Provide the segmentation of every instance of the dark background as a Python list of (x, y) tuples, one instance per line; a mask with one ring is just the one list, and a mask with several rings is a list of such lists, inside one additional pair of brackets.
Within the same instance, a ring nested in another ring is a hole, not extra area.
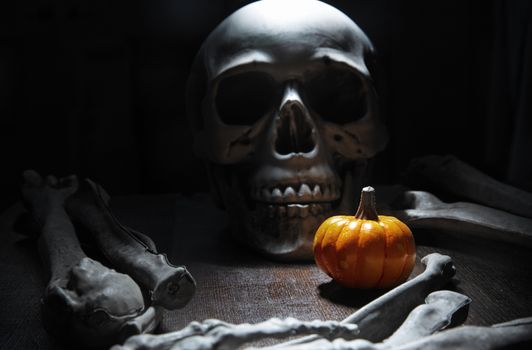
[[(249, 1), (226, 0), (66, 1), (2, 1), (0, 7), (0, 202), (2, 210), (18, 198), (18, 179), (22, 169), (33, 168), (44, 174), (65, 175), (71, 173), (92, 177), (112, 194), (190, 192), (207, 190), (203, 165), (192, 153), (191, 137), (184, 114), (184, 90), (189, 68), (199, 47), (210, 31), (226, 16)], [(532, 2), (525, 0), (504, 1), (484, 0), (379, 0), (351, 1), (324, 1), (337, 7), (354, 19), (373, 41), (378, 53), (378, 85), (384, 117), (392, 135), (387, 151), (378, 156), (376, 181), (393, 184), (412, 157), (429, 154), (453, 154), (500, 180), (532, 191), (532, 119)]]

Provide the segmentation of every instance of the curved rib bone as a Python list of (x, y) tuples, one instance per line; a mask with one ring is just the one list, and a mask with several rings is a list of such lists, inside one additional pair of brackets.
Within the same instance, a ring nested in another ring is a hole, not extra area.
[(388, 213), (402, 219), (413, 229), (419, 228), (436, 229), (468, 235), (473, 235), (484, 238), (529, 246), (532, 246), (532, 220), (527, 218), (513, 215), (503, 211), (470, 203), (461, 202), (453, 203), (444, 203), (430, 193), (421, 191), (407, 191), (396, 200), (394, 205), (396, 208)]
[(118, 269), (133, 277), (137, 283), (149, 291), (152, 303), (168, 309), (180, 308), (187, 304), (195, 292), (195, 281), (184, 266), (177, 267), (170, 264), (167, 259), (166, 255), (157, 253), (151, 240), (146, 240), (146, 236), (141, 236), (126, 228), (113, 216), (106, 203), (108, 196), (100, 186), (90, 180), (86, 179), (75, 194), (66, 201), (66, 208), (69, 215), (81, 223), (90, 233), (96, 242), (99, 249), (110, 262)]
[(57, 337), (78, 342), (88, 346), (106, 346), (121, 341), (127, 336), (154, 329), (159, 320), (156, 314), (142, 316), (146, 321), (139, 323), (137, 328), (123, 328), (128, 322), (132, 322), (144, 312), (144, 300), (139, 287), (130, 277), (108, 268), (86, 256), (82, 250), (71, 223), (63, 207), (64, 200), (75, 192), (78, 186), (77, 180), (74, 176), (58, 180), (50, 175), (45, 182), (37, 172), (29, 170), (22, 175), (25, 181), (21, 190), (25, 204), (41, 227), (42, 233), (39, 239), (40, 254), (49, 270), (50, 278), (42, 300), (43, 319), (45, 328)]
[(193, 322), (180, 331), (159, 335), (142, 335), (131, 337), (121, 346), (115, 346), (110, 350), (163, 350), (167, 349), (180, 350), (233, 350), (246, 343), (266, 338), (276, 338), (294, 335), (317, 334), (326, 338), (341, 337), (347, 339), (353, 339), (357, 333), (357, 325), (343, 324), (333, 321), (302, 321), (292, 318), (283, 319), (273, 318), (257, 324), (230, 324), (216, 319), (206, 320), (201, 323)]

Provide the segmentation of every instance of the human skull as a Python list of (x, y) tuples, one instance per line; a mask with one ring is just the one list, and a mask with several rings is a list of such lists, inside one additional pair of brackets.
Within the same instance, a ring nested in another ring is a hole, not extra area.
[(335, 214), (352, 212), (368, 160), (386, 146), (387, 133), (377, 114), (376, 95), (366, 62), (373, 52), (371, 42), (357, 25), (343, 13), (327, 4), (314, 0), (262, 0), (243, 7), (224, 20), (207, 38), (196, 57), (187, 87), (187, 113), (194, 130), (194, 147), (196, 154), (206, 160), (213, 195), (219, 204), (227, 209), (234, 235), (256, 250), (276, 259), (295, 260), (312, 258), (312, 241), (316, 229), (325, 218)]

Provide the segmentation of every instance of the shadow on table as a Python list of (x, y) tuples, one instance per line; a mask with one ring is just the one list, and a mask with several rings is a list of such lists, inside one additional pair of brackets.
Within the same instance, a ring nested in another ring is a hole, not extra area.
[(317, 286), (321, 297), (325, 298), (334, 303), (356, 308), (359, 308), (374, 300), (388, 291), (384, 289), (356, 289), (343, 287), (334, 281), (328, 282)]

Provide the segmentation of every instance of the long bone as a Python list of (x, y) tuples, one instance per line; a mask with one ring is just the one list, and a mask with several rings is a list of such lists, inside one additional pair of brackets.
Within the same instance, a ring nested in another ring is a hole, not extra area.
[(49, 281), (42, 300), (43, 323), (46, 329), (55, 336), (91, 347), (106, 346), (122, 341), (131, 335), (153, 330), (159, 322), (159, 316), (151, 306), (146, 310), (141, 290), (130, 277), (108, 268), (86, 256), (81, 248), (72, 224), (63, 207), (64, 201), (76, 191), (78, 186), (77, 178), (72, 176), (58, 180), (50, 175), (46, 180), (33, 170), (23, 172), (24, 183), (21, 189), (24, 202), (42, 231), (38, 241), (40, 254), (49, 272)]
[(176, 309), (185, 306), (193, 295), (195, 290), (195, 281), (184, 266), (175, 266), (170, 264), (166, 256), (157, 252), (152, 241), (146, 237), (122, 225), (114, 216), (107, 205), (108, 196), (100, 186), (86, 178), (75, 194), (66, 201), (66, 208), (69, 215), (81, 223), (88, 231), (97, 244), (98, 248), (111, 263), (119, 270), (133, 277), (138, 284), (148, 290), (153, 304), (169, 309)]
[(532, 218), (532, 194), (522, 190), (498, 181), (453, 156), (442, 156), (432, 155), (414, 159), (410, 164), (404, 176), (407, 183), (417, 188), (421, 186), (427, 187), (432, 190), (440, 190), (493, 208), (497, 208), (517, 215)]
[(452, 329), (444, 330), (449, 326), (463, 321), (467, 313), (468, 306), (471, 301), (468, 297), (461, 294), (449, 291), (439, 291), (430, 294), (426, 300), (426, 304), (419, 306), (411, 312), (403, 324), (392, 336), (381, 343), (372, 343), (364, 339), (349, 340), (343, 339), (328, 340), (320, 339), (307, 343), (292, 345), (285, 343), (275, 349), (280, 350), (304, 350), (308, 349), (319, 350), (416, 350), (427, 349), (442, 350), (461, 349), (465, 350), (484, 349), (508, 349), (509, 347), (527, 344), (530, 345), (532, 341), (532, 318), (519, 319), (489, 327), (464, 326)]
[(399, 346), (392, 346), (388, 344), (379, 343), (375, 344), (363, 339), (348, 340), (342, 339), (336, 339), (331, 341), (326, 339), (319, 339), (310, 343), (285, 346), (278, 349), (281, 350), (393, 350), (480, 350), (529, 349), (532, 344), (532, 318), (524, 318), (515, 320), (501, 324), (494, 325), (490, 327), (464, 326), (447, 330), (433, 334)]
[[(421, 274), (391, 290), (363, 307), (343, 320), (342, 323), (348, 323), (357, 324), (360, 331), (358, 337), (373, 342), (380, 341), (391, 335), (399, 326), (407, 316), (412, 309), (423, 303), (425, 298), (429, 293), (438, 289), (448, 283), (455, 273), (455, 268), (450, 257), (436, 253), (432, 253), (424, 257), (421, 261), (426, 267)], [(314, 341), (319, 338), (315, 336), (309, 336), (276, 345), (270, 348), (277, 349), (287, 345), (303, 344)]]
[[(425, 256), (422, 261), (426, 266), (425, 272), (397, 287), (359, 310), (342, 322), (314, 323), (321, 331), (307, 329), (312, 323), (294, 320), (286, 320), (281, 323), (282, 327), (271, 327), (279, 324), (280, 320), (272, 320), (254, 325), (233, 325), (223, 328), (223, 336), (231, 339), (235, 337), (242, 343), (251, 341), (265, 337), (280, 337), (288, 335), (293, 335), (313, 333), (312, 335), (273, 346), (267, 349), (282, 349), (293, 346), (309, 349), (308, 343), (319, 341), (321, 336), (327, 334), (329, 338), (341, 337), (340, 333), (348, 330), (349, 338), (361, 338), (381, 340), (392, 334), (406, 317), (413, 308), (422, 303), (428, 293), (441, 287), (450, 280), (454, 274), (455, 270), (450, 257), (435, 253)], [(116, 346), (113, 350), (126, 350), (205, 349), (218, 349), (220, 337), (218, 333), (209, 333), (213, 326), (227, 325), (221, 321), (212, 320), (201, 323), (192, 323), (181, 331), (160, 335), (147, 335), (135, 336), (127, 340), (123, 347)], [(450, 301), (451, 305), (461, 304), (464, 300), (456, 297), (454, 303)], [(194, 346), (189, 342), (183, 342), (190, 337), (194, 338)], [(435, 296), (426, 300), (437, 302), (439, 298)], [(329, 325), (337, 328), (337, 332), (332, 328), (328, 330)], [(457, 311), (460, 307), (449, 307)]]
[[(366, 339), (358, 339), (348, 343), (350, 349), (389, 349), (424, 337), (446, 328), (452, 324), (458, 324), (464, 321), (467, 315), (468, 306), (471, 301), (467, 296), (451, 291), (437, 291), (428, 295), (424, 304), (417, 306), (408, 316), (401, 326), (388, 338), (382, 343), (372, 343)], [(261, 350), (271, 349), (284, 350), (319, 349), (336, 349), (334, 343), (323, 339), (318, 339), (305, 343), (299, 343), (289, 342), (280, 344), (271, 348), (262, 348)], [(360, 333), (357, 338), (361, 337)]]
[(421, 274), (397, 287), (366, 305), (344, 320), (343, 322), (357, 324), (360, 329), (359, 337), (371, 341), (379, 341), (390, 335), (401, 323), (406, 317), (410, 311), (418, 305), (423, 303), (426, 296), (431, 292), (443, 287), (455, 275), (455, 267), (450, 257), (436, 253), (431, 253), (420, 260), (426, 266), (425, 270)]
[(433, 230), (437, 229), (466, 235), (472, 235), (488, 239), (524, 245), (532, 247), (532, 219), (513, 215), (503, 211), (471, 203), (462, 202), (450, 203), (444, 203), (430, 193), (421, 191), (407, 191), (394, 201), (392, 210), (387, 213), (398, 217), (407, 223), (412, 229), (423, 228)]
[(202, 322), (192, 322), (186, 327), (179, 331), (160, 335), (151, 335), (145, 334), (131, 337), (121, 346), (116, 345), (110, 350), (165, 350), (169, 349), (176, 350), (230, 350), (235, 349), (246, 343), (266, 338), (278, 338), (295, 335), (316, 334), (329, 339), (339, 337), (352, 340), (358, 333), (357, 325), (350, 324), (344, 324), (334, 321), (302, 321), (292, 318), (281, 319), (273, 318), (257, 324), (232, 324), (214, 319), (206, 320)]

